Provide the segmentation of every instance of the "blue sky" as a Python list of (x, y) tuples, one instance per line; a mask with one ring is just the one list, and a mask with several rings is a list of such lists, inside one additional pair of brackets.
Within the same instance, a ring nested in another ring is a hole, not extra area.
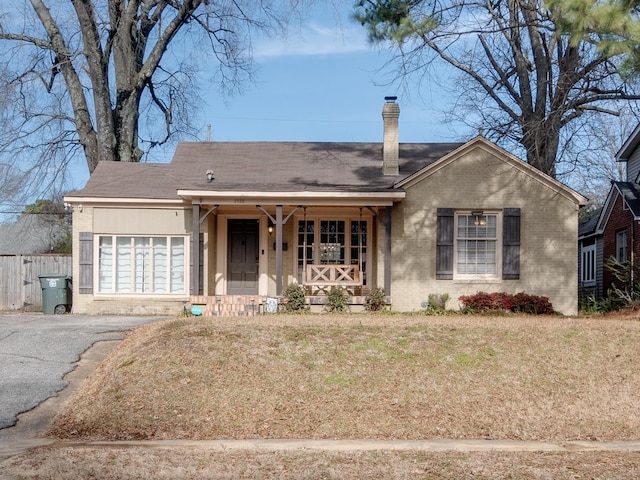
[[(388, 85), (394, 67), (383, 68), (390, 58), (390, 52), (369, 45), (364, 28), (350, 19), (352, 1), (340, 2), (338, 9), (321, 0), (314, 10), (308, 11), (308, 20), (290, 30), (288, 38), (254, 38), (254, 57), (258, 69), (254, 84), (244, 85), (244, 94), (224, 97), (214, 83), (209, 85), (206, 70), (201, 75), (201, 87), (211, 89), (211, 95), (203, 95), (205, 103), (192, 122), (202, 140), (207, 139), (207, 124), (211, 125), (212, 141), (325, 141), (358, 142), (381, 141), (383, 128), (381, 114), (385, 96), (397, 96), (400, 107), (399, 134), (400, 142), (444, 142), (460, 140), (459, 132), (451, 131), (442, 121), (441, 111), (447, 106), (447, 98), (436, 88), (430, 90), (424, 81), (420, 89), (407, 94), (406, 87), (399, 84)], [(82, 188), (89, 177), (84, 163), (73, 168), (72, 189)], [(146, 161), (169, 162), (174, 150), (173, 146), (163, 150), (152, 151)]]
[(350, 21), (345, 10), (341, 25), (336, 25), (333, 18), (321, 19), (317, 17), (295, 36), (287, 40), (269, 39), (255, 51), (259, 69), (256, 85), (249, 85), (244, 95), (225, 98), (215, 96), (209, 99), (208, 110), (202, 113), (203, 122), (212, 124), (212, 139), (223, 141), (261, 140), (286, 141), (380, 141), (382, 136), (381, 111), (385, 96), (396, 95), (401, 108), (400, 125), (400, 142), (449, 141), (453, 135), (443, 123), (440, 112), (447, 100), (437, 91), (428, 91), (424, 88), (409, 95), (400, 84), (387, 85), (393, 69), (385, 66), (390, 54), (369, 45), (364, 28)]

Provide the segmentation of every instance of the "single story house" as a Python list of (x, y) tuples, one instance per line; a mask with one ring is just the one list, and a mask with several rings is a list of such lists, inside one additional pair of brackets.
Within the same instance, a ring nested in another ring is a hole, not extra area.
[(457, 308), (459, 295), (479, 292), (522, 292), (549, 297), (555, 309), (570, 316), (577, 313), (578, 209), (587, 199), (480, 136), (465, 143), (398, 143), (399, 106), (393, 97), (387, 97), (383, 110), (383, 141), (379, 143), (263, 142), (180, 142), (170, 164), (100, 162), (84, 189), (67, 195), (64, 200), (73, 206), (74, 311), (78, 313), (177, 313), (186, 305), (201, 305), (205, 314), (250, 314), (274, 302), (292, 282), (304, 285), (311, 304), (321, 303), (324, 295), (333, 285), (348, 288), (358, 304), (373, 287), (383, 288), (394, 311), (420, 310), (430, 294), (449, 294), (448, 308)]
[(611, 271), (605, 267), (606, 260), (614, 256), (621, 263), (629, 262), (634, 269), (640, 252), (640, 126), (639, 124), (616, 154), (617, 161), (626, 163), (626, 181), (612, 181), (610, 189), (602, 209), (597, 211), (584, 225), (580, 226), (579, 243), (580, 256), (579, 267), (579, 278), (580, 296), (584, 298), (590, 297), (599, 300), (607, 296), (613, 284), (622, 287)]

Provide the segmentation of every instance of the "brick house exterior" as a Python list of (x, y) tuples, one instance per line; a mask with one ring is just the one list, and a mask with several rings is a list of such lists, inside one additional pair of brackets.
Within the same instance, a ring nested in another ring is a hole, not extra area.
[(605, 267), (608, 258), (614, 257), (620, 262), (628, 262), (634, 268), (640, 253), (640, 191), (640, 124), (627, 140), (616, 155), (617, 161), (626, 163), (626, 181), (612, 181), (611, 187), (602, 209), (596, 212), (591, 220), (583, 225), (579, 231), (579, 275), (580, 295), (584, 298), (591, 295), (598, 300), (607, 297), (612, 285), (620, 286), (612, 272)]
[(268, 307), (291, 283), (305, 286), (311, 306), (322, 303), (328, 289), (337, 286), (351, 289), (355, 308), (372, 289), (381, 287), (394, 311), (419, 311), (431, 294), (448, 294), (451, 299), (446, 308), (458, 308), (458, 296), (479, 291), (517, 293), (548, 296), (556, 310), (569, 316), (577, 313), (578, 210), (587, 199), (480, 136), (465, 143), (400, 143), (398, 132), (399, 106), (389, 97), (383, 107), (383, 141), (379, 143), (289, 142), (187, 142), (179, 144), (170, 165), (100, 162), (85, 188), (64, 197), (73, 207), (74, 311), (78, 313), (168, 313), (180, 311), (186, 304), (198, 304), (207, 314), (248, 313)]

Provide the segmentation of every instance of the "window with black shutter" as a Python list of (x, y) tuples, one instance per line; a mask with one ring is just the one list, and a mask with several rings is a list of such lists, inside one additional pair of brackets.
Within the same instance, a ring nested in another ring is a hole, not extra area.
[[(520, 208), (506, 208), (501, 211), (468, 210), (458, 211), (451, 208), (438, 208), (437, 213), (436, 279), (481, 279), (500, 278), (507, 280), (520, 279)], [(502, 227), (502, 236), (498, 235)]]

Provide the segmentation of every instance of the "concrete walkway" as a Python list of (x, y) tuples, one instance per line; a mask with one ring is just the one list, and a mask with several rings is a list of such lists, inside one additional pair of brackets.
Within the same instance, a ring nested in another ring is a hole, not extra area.
[(505, 440), (457, 440), (443, 439), (421, 440), (341, 440), (275, 439), (252, 439), (250, 440), (206, 440), (202, 441), (184, 440), (134, 441), (57, 442), (59, 445), (67, 447), (94, 447), (117, 448), (138, 447), (167, 449), (180, 448), (194, 448), (215, 451), (245, 450), (258, 451), (335, 451), (345, 452), (364, 451), (414, 451), (437, 452), (448, 451), (471, 452), (503, 451), (512, 452), (567, 452), (590, 451), (640, 451), (640, 441), (591, 442), (587, 441), (547, 442)]

